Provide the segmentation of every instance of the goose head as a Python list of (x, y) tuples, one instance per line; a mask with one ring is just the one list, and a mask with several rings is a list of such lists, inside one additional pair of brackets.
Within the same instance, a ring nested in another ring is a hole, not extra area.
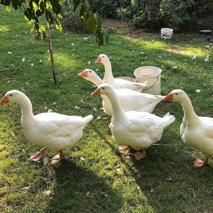
[(112, 93), (113, 89), (112, 88), (109, 84), (104, 84), (106, 83), (102, 84), (90, 95), (94, 96), (103, 95), (107, 95), (107, 96)]
[(78, 74), (78, 75), (83, 78), (91, 82), (97, 86), (98, 86), (102, 83), (102, 79), (98, 76), (96, 72), (90, 69), (85, 69)]
[(95, 72), (93, 70), (89, 69), (85, 69), (78, 74), (78, 75), (83, 78), (87, 80), (89, 80), (93, 78), (94, 78), (95, 74)]
[(1, 106), (2, 105), (10, 102), (11, 103), (21, 104), (22, 103), (25, 96), (24, 93), (20, 92), (22, 91), (15, 90), (11, 90), (9, 91), (4, 95), (0, 101)]
[(185, 101), (187, 97), (187, 95), (183, 90), (179, 89), (174, 89), (176, 90), (173, 90), (167, 95), (163, 98), (163, 100), (168, 101), (173, 101), (181, 103)]
[(109, 59), (107, 55), (105, 54), (100, 54), (97, 58), (95, 62), (95, 63), (100, 64), (105, 64), (109, 62)]

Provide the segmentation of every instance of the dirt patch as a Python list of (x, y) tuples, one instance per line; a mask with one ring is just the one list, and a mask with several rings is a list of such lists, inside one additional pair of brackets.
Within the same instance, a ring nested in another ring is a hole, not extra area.
[[(133, 38), (147, 38), (147, 37), (155, 39), (155, 38), (159, 38), (160, 34), (160, 30), (159, 33), (150, 33), (146, 31), (143, 29), (137, 29), (133, 27), (130, 26), (128, 22), (124, 21), (117, 20), (113, 19), (104, 19), (103, 22), (103, 26), (108, 29), (109, 32), (116, 32), (120, 34), (129, 36)], [(183, 42), (194, 42), (206, 40), (208, 44), (209, 43), (212, 43), (213, 39), (213, 35), (206, 35), (201, 33), (199, 34), (185, 33), (183, 39), (182, 37)], [(209, 37), (210, 41), (207, 40)]]
[(112, 19), (104, 19), (103, 22), (103, 26), (109, 30), (111, 32), (116, 32), (125, 35), (127, 35), (134, 38), (148, 37), (152, 37), (154, 38), (159, 37), (159, 35), (155, 33), (149, 33), (147, 32), (143, 29), (137, 29), (133, 27), (131, 27), (129, 23), (127, 21), (123, 21)]

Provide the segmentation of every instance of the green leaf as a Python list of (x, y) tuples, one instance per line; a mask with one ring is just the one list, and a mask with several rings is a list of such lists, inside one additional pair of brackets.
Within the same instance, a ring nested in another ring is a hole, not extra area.
[(24, 12), (25, 17), (29, 20), (31, 20), (35, 18), (34, 15), (34, 11), (30, 8), (26, 8)]
[(49, 9), (47, 10), (52, 9), (52, 6), (50, 2), (48, 0), (46, 3), (46, 9)]
[(81, 2), (81, 0), (73, 0), (74, 8), (74, 12), (75, 12)]
[(103, 31), (100, 18), (94, 14), (92, 12), (88, 6), (84, 3), (82, 4), (81, 5), (80, 12), (80, 16), (81, 20), (87, 29), (92, 32), (92, 33), (96, 35), (96, 39), (99, 45), (103, 45), (104, 43), (104, 31)]
[(54, 23), (54, 19), (50, 11), (48, 9), (47, 11), (46, 9), (45, 14), (46, 19), (50, 26), (51, 25)]
[(56, 30), (62, 31), (62, 27), (61, 24), (56, 24)]
[(56, 15), (61, 13), (62, 9), (61, 5), (59, 0), (49, 0), (50, 4), (51, 2), (52, 8), (52, 9)]
[(37, 11), (38, 10), (38, 6), (33, 0), (32, 4), (34, 11)]
[(41, 33), (46, 31), (45, 25), (40, 25), (39, 28), (39, 32), (41, 32)]

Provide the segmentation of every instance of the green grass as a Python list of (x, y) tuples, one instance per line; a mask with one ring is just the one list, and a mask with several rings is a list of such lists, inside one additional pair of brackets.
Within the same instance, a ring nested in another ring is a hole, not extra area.
[[(98, 54), (105, 53), (111, 56), (114, 76), (132, 76), (133, 70), (142, 65), (155, 65), (163, 68), (162, 79), (162, 93), (166, 94), (171, 90), (177, 88), (183, 88), (192, 99), (196, 112), (200, 115), (212, 116), (213, 100), (213, 59), (204, 37), (196, 34), (192, 35), (175, 35), (171, 41), (160, 40), (157, 35), (150, 36), (134, 39), (124, 35), (112, 34), (109, 45), (98, 48), (93, 37), (89, 35), (84, 35), (54, 32), (52, 37), (55, 54), (58, 82), (57, 86), (53, 85), (47, 50), (47, 42), (35, 40), (30, 32), (30, 26), (25, 23), (22, 14), (13, 11), (9, 13), (0, 8), (1, 13), (0, 26), (0, 95), (11, 89), (18, 89), (24, 91), (31, 99), (35, 114), (49, 109), (71, 115), (86, 115), (91, 113), (96, 117), (85, 131), (82, 140), (72, 149), (65, 152), (68, 159), (57, 169), (37, 163), (29, 162), (29, 153), (35, 151), (39, 148), (32, 145), (25, 139), (20, 122), (20, 108), (14, 105), (0, 106), (0, 212), (129, 212), (213, 212), (213, 170), (209, 167), (198, 169), (192, 167), (192, 160), (202, 154), (182, 144), (180, 140), (179, 129), (183, 113), (181, 108), (177, 103), (165, 104), (160, 104), (155, 111), (157, 115), (162, 115), (169, 111), (176, 116), (176, 122), (166, 129), (160, 142), (149, 149), (147, 158), (137, 162), (133, 159), (124, 159), (117, 153), (117, 145), (113, 143), (107, 143), (104, 139), (108, 132), (109, 119), (100, 109), (101, 105), (100, 98), (90, 97), (90, 93), (94, 88), (91, 84), (78, 77), (76, 73), (85, 68), (99, 69), (98, 73), (103, 77), (103, 67), (94, 63)], [(209, 63), (203, 60), (210, 54)], [(196, 61), (191, 60), (196, 55)], [(95, 119), (101, 115), (101, 120)], [(53, 154), (48, 151), (48, 157)], [(98, 111), (94, 112), (94, 106)], [(88, 40), (83, 38), (88, 36)], [(201, 92), (197, 93), (198, 88)]]

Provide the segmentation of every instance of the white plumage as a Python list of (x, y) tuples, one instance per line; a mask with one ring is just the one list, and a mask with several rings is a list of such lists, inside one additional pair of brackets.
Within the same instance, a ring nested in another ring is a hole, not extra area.
[(110, 85), (106, 84), (101, 84), (98, 88), (92, 95), (97, 95), (100, 91), (100, 94), (108, 97), (111, 103), (112, 107), (112, 116), (110, 126), (111, 131), (113, 136), (118, 144), (123, 144), (128, 145), (132, 147), (137, 150), (144, 149), (148, 148), (154, 143), (161, 139), (164, 128), (166, 127), (175, 121), (174, 116), (167, 114), (163, 117), (159, 117), (153, 114), (145, 112), (141, 112), (131, 111), (125, 112), (119, 102), (116, 94)]
[(147, 82), (142, 83), (132, 82), (124, 79), (114, 78), (113, 76), (111, 63), (107, 55), (105, 54), (101, 54), (97, 57), (96, 62), (96, 63), (103, 64), (105, 68), (104, 79), (103, 77), (103, 82), (106, 83), (110, 84), (113, 88), (117, 89), (124, 88), (133, 90), (137, 91), (142, 92), (143, 89), (147, 86)]
[[(147, 112), (151, 113), (159, 102), (162, 101), (163, 96), (159, 95), (154, 95), (135, 91), (128, 89), (123, 88), (119, 89), (114, 89), (114, 93), (115, 92), (122, 107), (124, 111), (134, 111)], [(90, 69), (86, 69), (79, 73), (81, 77), (89, 81), (90, 81), (98, 87), (99, 85), (103, 84), (103, 80), (98, 76), (96, 72)], [(108, 97), (104, 95), (101, 95), (102, 99), (102, 105), (105, 113), (111, 116), (112, 114), (112, 108), (111, 103)]]
[(167, 95), (164, 99), (170, 101), (175, 101), (180, 103), (183, 109), (184, 113), (183, 119), (181, 124), (180, 127), (180, 133), (182, 141), (187, 145), (197, 149), (204, 153), (207, 157), (205, 161), (199, 160), (199, 159), (194, 162), (195, 167), (201, 167), (208, 163), (208, 158), (212, 156), (213, 156), (213, 118), (207, 117), (202, 117), (197, 115), (194, 110), (190, 99), (186, 93), (182, 90), (178, 89), (174, 90)]
[[(21, 122), (26, 138), (33, 144), (39, 145), (52, 150), (56, 152), (61, 152), (65, 149), (71, 147), (80, 140), (83, 135), (83, 131), (87, 124), (93, 119), (93, 115), (89, 115), (85, 117), (77, 116), (70, 116), (57, 113), (53, 112), (42, 113), (35, 115), (33, 114), (31, 101), (29, 99), (23, 92), (16, 90), (11, 90), (6, 93), (4, 97), (0, 100), (0, 104), (3, 104), (9, 102), (17, 103), (21, 108), (22, 111)], [(36, 152), (32, 158), (38, 159), (41, 152)], [(41, 150), (44, 152), (44, 149)]]

